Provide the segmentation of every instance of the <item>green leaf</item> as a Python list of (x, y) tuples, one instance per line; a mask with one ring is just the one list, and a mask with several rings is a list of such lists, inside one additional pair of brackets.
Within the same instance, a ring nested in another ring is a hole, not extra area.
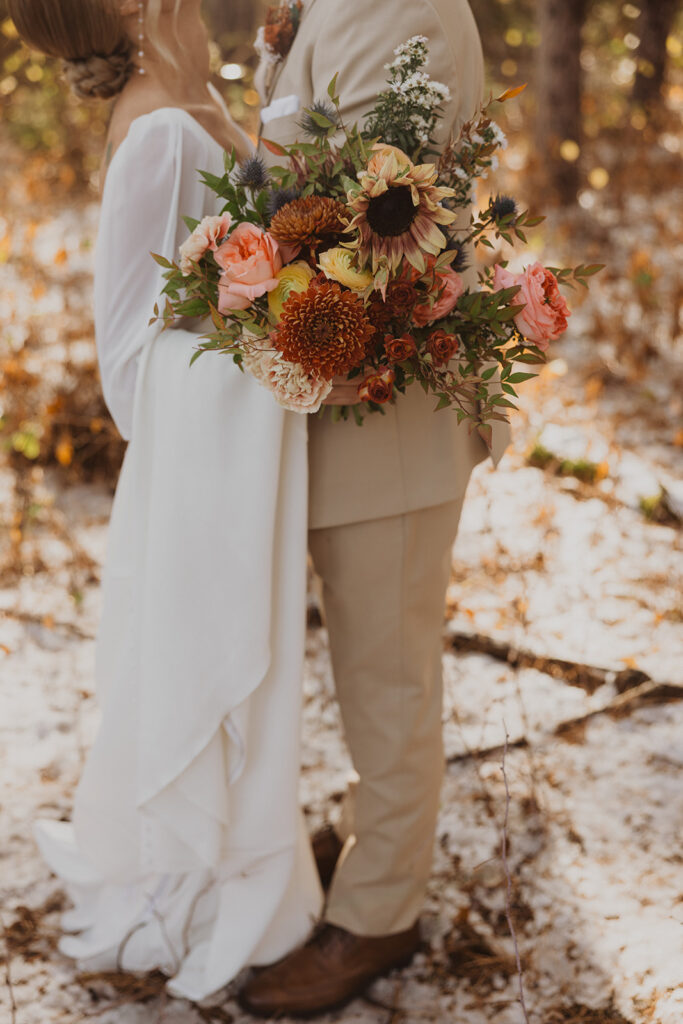
[(175, 269), (173, 263), (164, 257), (158, 254), (151, 253), (152, 257), (159, 266), (169, 269)]
[(537, 376), (537, 374), (529, 373), (517, 372), (509, 376), (509, 381), (514, 384), (521, 383), (529, 379), (531, 379)]
[(200, 222), (200, 221), (194, 218), (187, 216), (183, 216), (182, 218), (186, 226), (191, 233), (193, 232)]
[(330, 98), (334, 103), (337, 100), (336, 91), (339, 72), (337, 72), (331, 81), (328, 86), (327, 92)]

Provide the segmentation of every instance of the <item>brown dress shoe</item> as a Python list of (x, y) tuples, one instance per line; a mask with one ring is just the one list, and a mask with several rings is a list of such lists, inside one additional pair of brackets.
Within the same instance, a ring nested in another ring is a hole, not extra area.
[(312, 839), (312, 848), (322, 887), (324, 891), (328, 890), (331, 884), (332, 878), (344, 844), (331, 825), (325, 825), (315, 833)]
[(337, 926), (324, 924), (307, 944), (275, 964), (260, 971), (250, 979), (239, 994), (239, 1002), (244, 1010), (257, 1017), (270, 1017), (276, 1015), (309, 1016), (339, 1007), (364, 991), (371, 981), (393, 968), (408, 965), (419, 945), (419, 927), (417, 922), (410, 930), (391, 935), (378, 937), (357, 936)]

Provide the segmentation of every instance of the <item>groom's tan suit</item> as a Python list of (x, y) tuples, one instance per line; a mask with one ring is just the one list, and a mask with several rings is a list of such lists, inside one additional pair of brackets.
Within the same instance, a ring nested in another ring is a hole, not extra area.
[[(418, 917), (429, 875), (443, 766), (441, 731), (441, 632), (452, 545), (470, 472), (487, 454), (484, 443), (449, 411), (434, 412), (435, 401), (414, 387), (383, 415), (367, 415), (364, 425), (313, 418), (309, 422), (310, 506), (310, 545), (316, 568), (322, 578), (334, 673), (348, 743), (359, 779), (345, 813), (346, 845), (329, 894), (326, 919), (358, 935), (383, 935), (408, 929)], [(301, 137), (298, 110), (326, 96), (327, 86), (336, 71), (345, 122), (361, 121), (386, 83), (385, 64), (392, 60), (394, 47), (418, 34), (429, 38), (431, 77), (447, 84), (452, 95), (437, 135), (442, 143), (475, 113), (483, 94), (483, 65), (479, 35), (466, 0), (309, 0), (289, 57), (266, 78), (264, 137), (286, 145)], [(506, 424), (494, 430), (493, 459), (500, 459), (509, 439)], [(476, 272), (466, 274), (468, 284), (476, 286)], [(278, 161), (261, 146), (261, 154), (272, 163)]]

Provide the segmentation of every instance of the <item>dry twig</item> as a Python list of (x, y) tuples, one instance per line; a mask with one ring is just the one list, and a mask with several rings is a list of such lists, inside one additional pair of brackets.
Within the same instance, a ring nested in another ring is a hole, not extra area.
[(505, 788), (506, 797), (505, 812), (501, 838), (501, 857), (506, 879), (506, 916), (514, 947), (519, 984), (519, 1002), (522, 1008), (525, 1022), (529, 1024), (529, 1018), (525, 1002), (524, 987), (524, 979), (518, 943), (512, 915), (512, 879), (507, 856), (509, 811), (511, 800), (506, 770), (505, 760), (508, 747), (508, 737), (507, 728), (503, 722), (506, 737), (501, 766)]

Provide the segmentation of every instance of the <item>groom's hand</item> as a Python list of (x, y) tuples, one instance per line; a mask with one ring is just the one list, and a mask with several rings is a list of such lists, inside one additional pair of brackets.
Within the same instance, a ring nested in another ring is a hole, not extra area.
[(335, 376), (332, 381), (333, 388), (323, 402), (324, 405), (337, 406), (349, 406), (361, 403), (361, 401), (358, 395), (358, 390), (364, 380), (376, 373), (376, 370), (369, 369), (364, 376), (358, 376), (349, 381), (345, 376)]

